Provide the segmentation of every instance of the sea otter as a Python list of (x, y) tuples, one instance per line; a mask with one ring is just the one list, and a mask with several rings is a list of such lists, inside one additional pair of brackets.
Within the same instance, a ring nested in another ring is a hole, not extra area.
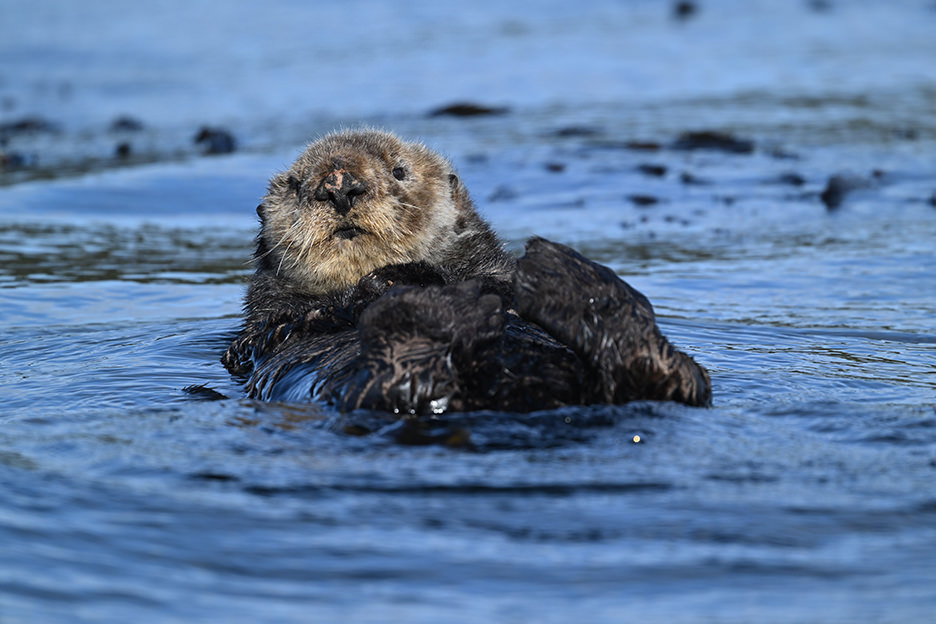
[(529, 240), (524, 257), (514, 259), (479, 214), (449, 161), (421, 144), (402, 140), (389, 133), (367, 129), (332, 133), (312, 143), (288, 170), (273, 177), (258, 210), (261, 224), (254, 258), (256, 269), (246, 293), (244, 326), (221, 360), (231, 373), (245, 379), (249, 396), (266, 400), (325, 401), (344, 411), (362, 408), (412, 414), (487, 409), (523, 412), (575, 404), (620, 403), (641, 399), (672, 400), (703, 407), (712, 401), (709, 374), (689, 356), (673, 348), (658, 329), (650, 302), (608, 269), (559, 244), (536, 238)]

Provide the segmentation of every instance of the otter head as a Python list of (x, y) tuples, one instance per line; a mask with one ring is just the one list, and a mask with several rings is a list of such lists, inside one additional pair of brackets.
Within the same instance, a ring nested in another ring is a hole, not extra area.
[(262, 265), (312, 294), (345, 289), (355, 284), (361, 277), (382, 266), (423, 260), (431, 262), (440, 255), (466, 202), (470, 202), (447, 160), (420, 144), (405, 142), (387, 132), (360, 130), (330, 134), (312, 143), (289, 170), (273, 177), (266, 196), (258, 210), (262, 222), (258, 255)]

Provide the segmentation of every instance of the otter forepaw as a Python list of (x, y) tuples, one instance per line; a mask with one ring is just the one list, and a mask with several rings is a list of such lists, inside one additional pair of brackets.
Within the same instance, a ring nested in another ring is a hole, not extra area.
[(253, 366), (250, 343), (249, 337), (242, 335), (236, 338), (221, 357), (221, 362), (231, 375), (241, 377), (246, 377), (251, 373)]
[(479, 284), (468, 282), (452, 286), (421, 288), (414, 287), (395, 289), (377, 300), (362, 313), (359, 324), (361, 351), (356, 373), (328, 391), (343, 409), (367, 408), (414, 414), (434, 413), (463, 407), (466, 380), (472, 373), (472, 365), (485, 348), (503, 334), (504, 314), (499, 296), (481, 294)]
[(424, 262), (415, 262), (411, 263), (399, 264), (384, 266), (362, 277), (357, 286), (360, 291), (371, 293), (379, 296), (391, 288), (405, 285), (425, 287), (432, 286), (443, 286), (446, 282), (444, 276), (434, 267)]

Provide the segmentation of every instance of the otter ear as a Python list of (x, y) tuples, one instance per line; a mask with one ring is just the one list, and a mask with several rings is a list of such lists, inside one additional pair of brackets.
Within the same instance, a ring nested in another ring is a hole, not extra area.
[(261, 203), (257, 206), (256, 211), (259, 218), (260, 218), (261, 224), (265, 223), (265, 214), (266, 210), (265, 205)]
[(471, 201), (470, 196), (467, 189), (456, 174), (449, 174), (449, 182), (453, 199), (458, 206), (471, 206)]

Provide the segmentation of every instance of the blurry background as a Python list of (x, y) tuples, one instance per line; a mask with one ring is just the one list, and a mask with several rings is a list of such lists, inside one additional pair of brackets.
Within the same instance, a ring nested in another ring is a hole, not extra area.
[[(927, 0), (834, 2), (825, 0), (784, 2), (727, 0), (688, 2), (649, 0), (562, 2), (501, 2), (481, 0), (467, 8), (445, 3), (353, 0), (345, 3), (165, 1), (138, 7), (118, 2), (9, 1), (0, 10), (0, 117), (6, 125), (31, 118), (58, 135), (33, 147), (6, 128), (7, 149), (45, 167), (114, 155), (115, 143), (130, 143), (132, 156), (156, 160), (191, 149), (190, 140), (202, 125), (227, 127), (243, 148), (267, 149), (303, 141), (324, 129), (363, 122), (395, 125), (451, 103), (464, 101), (509, 108), (517, 115), (506, 127), (519, 134), (529, 132), (529, 116), (570, 117), (583, 123), (606, 116), (616, 132), (631, 135), (657, 131), (661, 122), (678, 129), (713, 124), (784, 130), (866, 131), (880, 125), (932, 135), (934, 42), (930, 35), (936, 10)], [(138, 125), (115, 123), (128, 117)]]

